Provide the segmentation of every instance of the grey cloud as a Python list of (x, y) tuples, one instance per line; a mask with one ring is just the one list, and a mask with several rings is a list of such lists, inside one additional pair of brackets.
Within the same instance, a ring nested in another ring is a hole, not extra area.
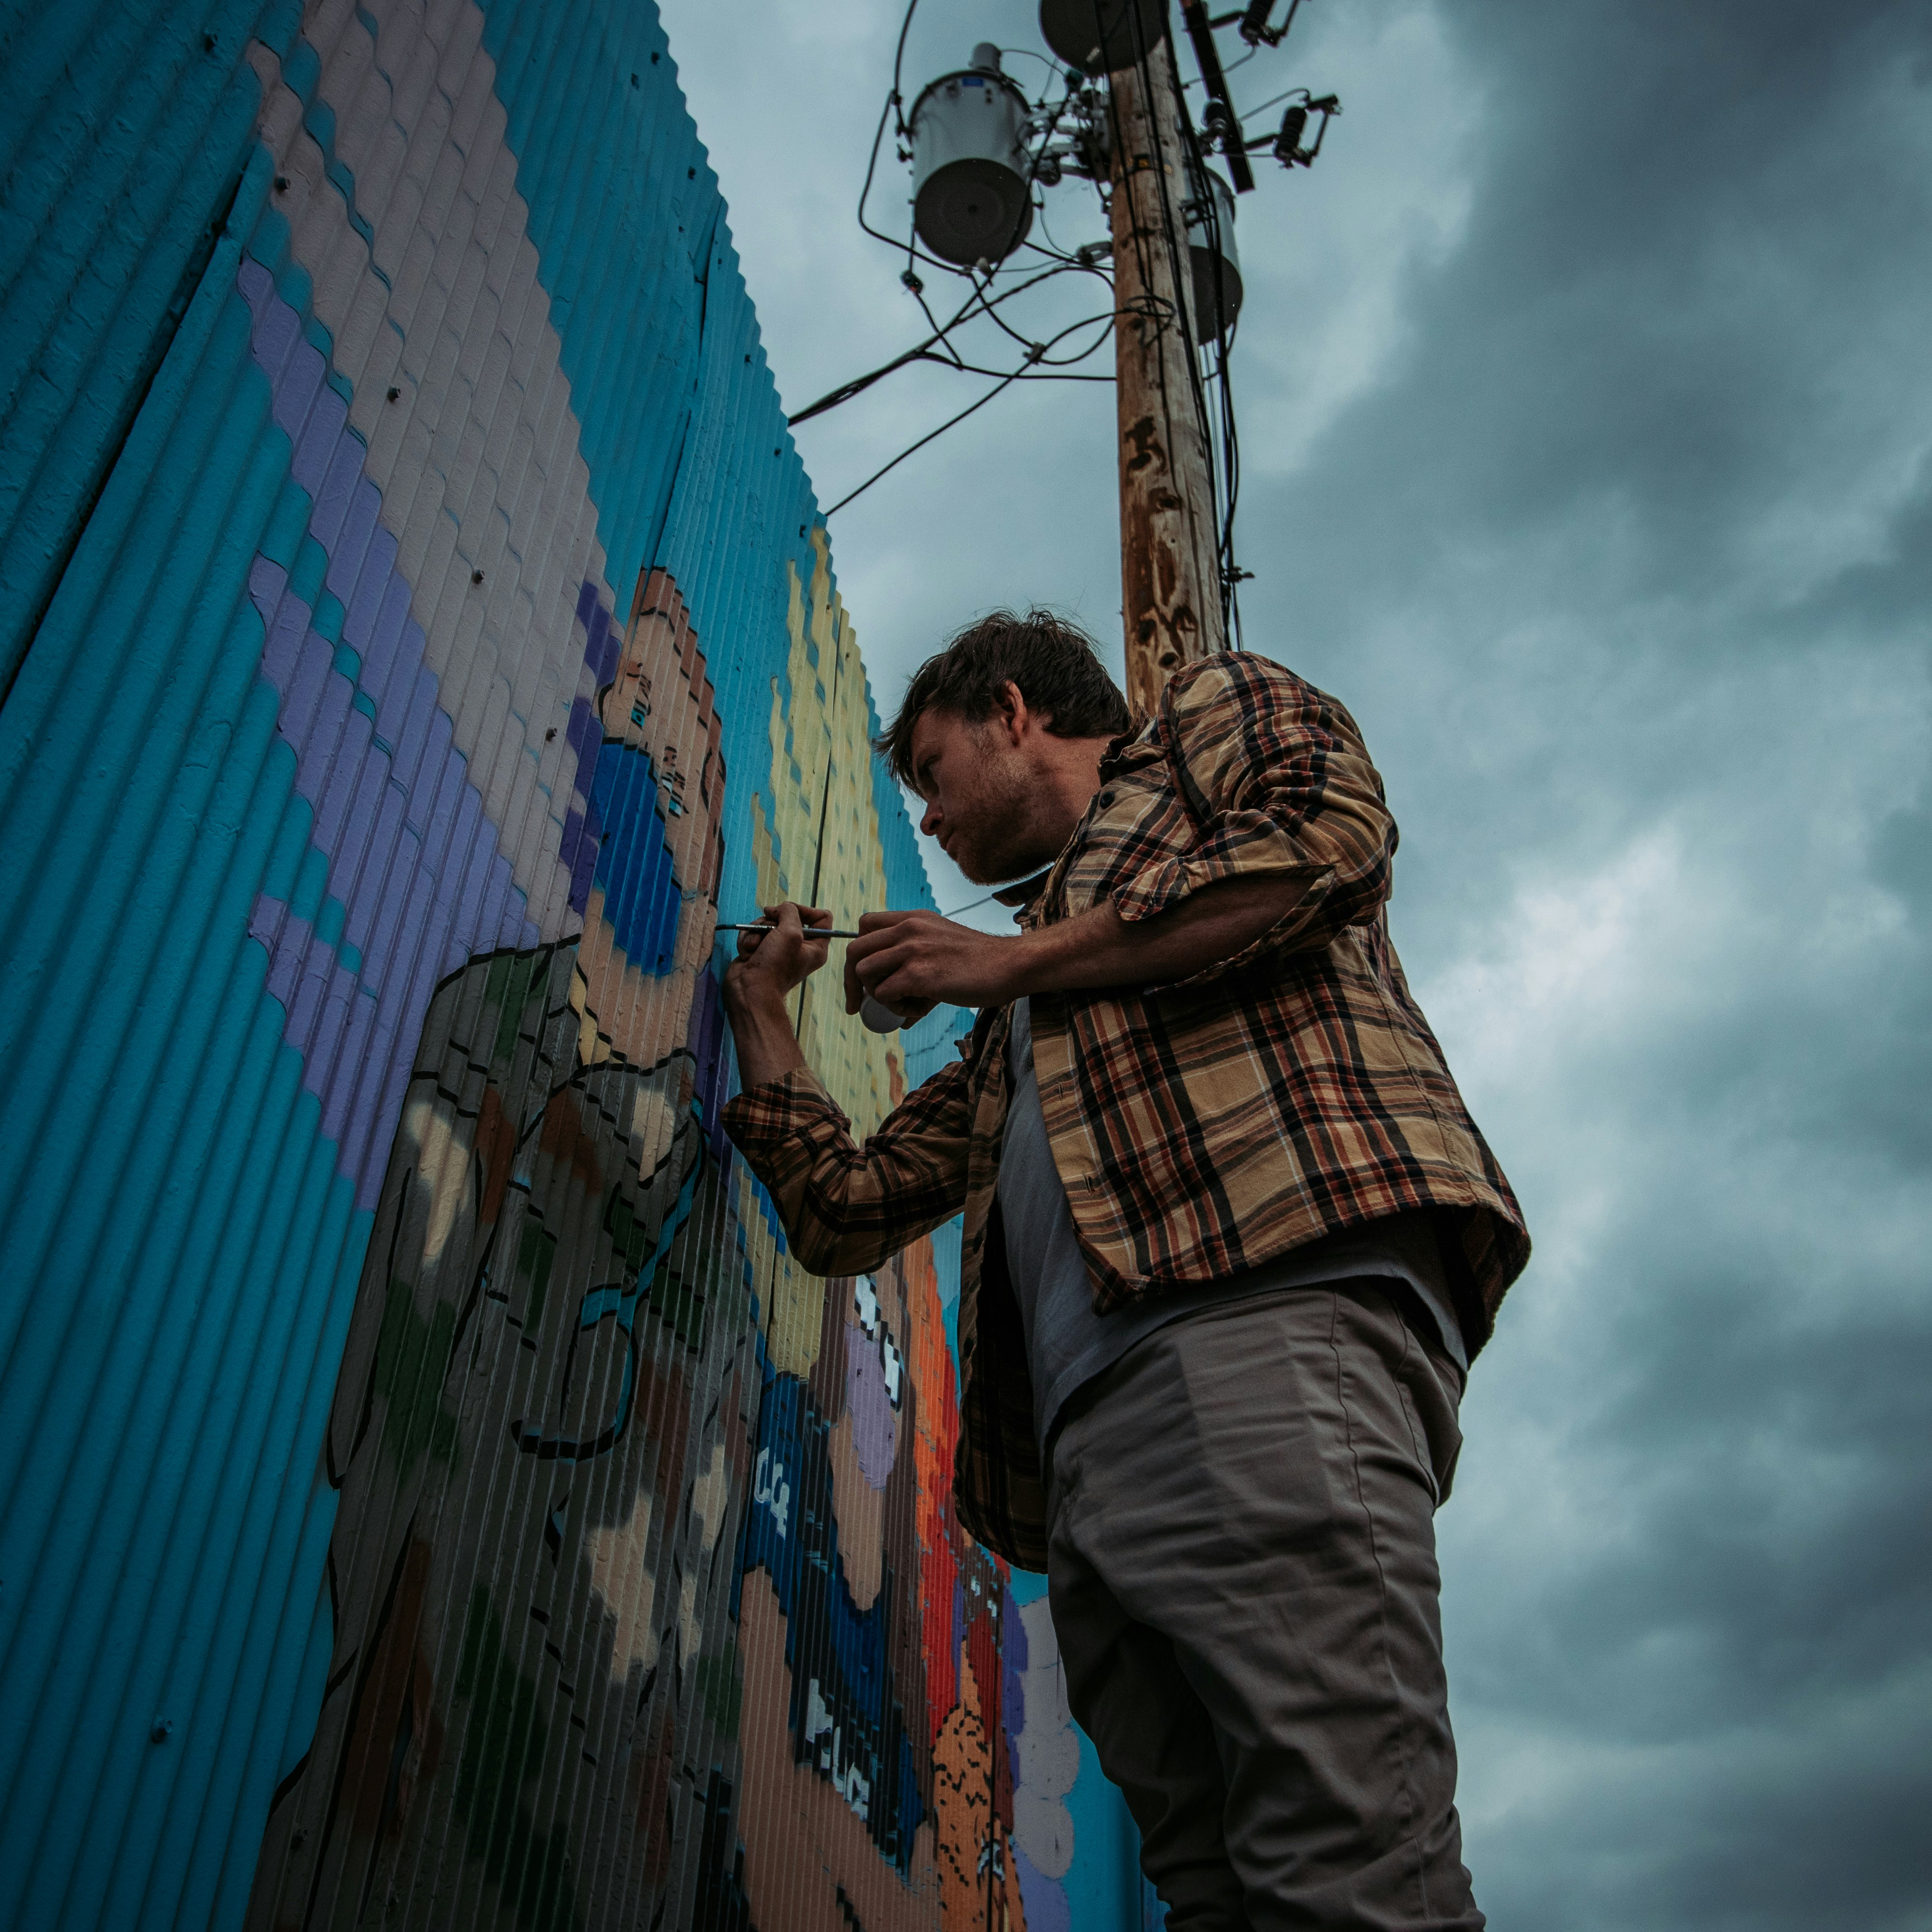
[(1501, 530), (1516, 542), (1577, 509), (1632, 522), (1674, 588), (1715, 589), (1737, 565), (1730, 546), (1820, 462), (1817, 440), (1863, 434), (1885, 409), (1873, 383), (1855, 380), (1891, 309), (1932, 294), (1932, 262), (1906, 242), (1932, 212), (1924, 99), (1932, 22), (1918, 9), (1700, 4), (1696, 6), (1446, 7), (1439, 13), (1481, 116), (1473, 214), (1460, 249), (1414, 290), (1414, 354), (1403, 377), (1343, 421), (1280, 519), (1292, 557), (1319, 580), (1321, 550), (1336, 540), (1403, 579), (1437, 566), (1445, 550)]

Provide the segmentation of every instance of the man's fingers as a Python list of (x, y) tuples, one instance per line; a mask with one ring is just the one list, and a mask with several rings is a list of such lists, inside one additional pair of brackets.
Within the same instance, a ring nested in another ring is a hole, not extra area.
[(917, 982), (916, 950), (908, 946), (898, 946), (874, 954), (860, 963), (857, 973), (865, 990), (890, 1002), (896, 994), (908, 998), (922, 995), (924, 987)]

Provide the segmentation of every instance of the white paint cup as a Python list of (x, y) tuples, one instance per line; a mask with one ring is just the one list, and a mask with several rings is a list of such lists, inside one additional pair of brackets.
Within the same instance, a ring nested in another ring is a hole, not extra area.
[(863, 994), (860, 1016), (867, 1028), (875, 1034), (886, 1034), (898, 1030), (903, 1024), (900, 1016), (868, 992)]

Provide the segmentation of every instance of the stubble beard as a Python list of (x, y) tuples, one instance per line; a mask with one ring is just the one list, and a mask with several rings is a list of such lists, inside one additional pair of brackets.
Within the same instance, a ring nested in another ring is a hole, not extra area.
[(964, 820), (955, 842), (954, 861), (969, 882), (980, 885), (993, 885), (1029, 875), (1052, 860), (1059, 848), (1042, 852), (1036, 799), (1030, 772), (1022, 759), (994, 752), (989, 746), (980, 784), (962, 817)]

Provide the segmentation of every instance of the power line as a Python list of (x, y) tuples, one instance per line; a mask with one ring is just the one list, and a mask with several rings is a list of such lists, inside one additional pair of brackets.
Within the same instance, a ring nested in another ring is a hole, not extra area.
[[(1215, 364), (1208, 379), (1216, 385), (1220, 419), (1220, 450), (1222, 478), (1216, 548), (1217, 568), (1222, 585), (1224, 625), (1234, 648), (1243, 648), (1238, 586), (1245, 574), (1235, 562), (1234, 526), (1240, 488), (1239, 439), (1228, 364), (1238, 323), (1230, 314), (1220, 206), (1208, 165), (1208, 157), (1183, 98), (1178, 102), (1181, 126), (1198, 187), (1201, 218), (1213, 266), (1214, 322), (1218, 325), (1212, 344)], [(1211, 452), (1215, 440), (1210, 431), (1208, 438)]]
[(858, 223), (865, 232), (896, 249), (898, 243), (871, 227), (866, 218), (866, 206), (875, 173), (878, 152), (886, 122), (902, 101), (901, 81), (905, 44), (918, 0), (909, 0), (898, 37), (894, 59), (892, 82), (876, 129), (857, 211)]
[[(796, 425), (848, 401), (889, 374), (922, 360), (966, 372), (999, 375), (1006, 372), (983, 369), (963, 360), (949, 340), (952, 333), (982, 314), (993, 320), (1029, 352), (1039, 345), (1006, 326), (993, 313), (999, 306), (1072, 267), (1108, 278), (1090, 262), (1076, 262), (1070, 265), (1056, 264), (1008, 290), (990, 303), (985, 299), (985, 289), (976, 282), (974, 294), (947, 323), (934, 323), (933, 333), (920, 343), (880, 366), (841, 385), (787, 418), (788, 425)], [(1106, 381), (1112, 378), (1036, 373), (1040, 364), (1064, 369), (1092, 356), (1100, 345), (1097, 344), (1054, 366), (1051, 358), (1030, 356), (1030, 371), (1022, 373), (1020, 380)], [(944, 356), (934, 352), (942, 344), (952, 352)]]
[[(1021, 368), (1005, 374), (992, 388), (962, 410), (910, 445), (823, 514), (826, 520), (914, 453), (984, 406), (1017, 381), (1024, 380), (1028, 364), (1022, 364)], [(1103, 320), (1113, 320), (1112, 310), (1106, 317), (1091, 316), (1071, 325), (1040, 347), (1049, 348), (1066, 334)]]

